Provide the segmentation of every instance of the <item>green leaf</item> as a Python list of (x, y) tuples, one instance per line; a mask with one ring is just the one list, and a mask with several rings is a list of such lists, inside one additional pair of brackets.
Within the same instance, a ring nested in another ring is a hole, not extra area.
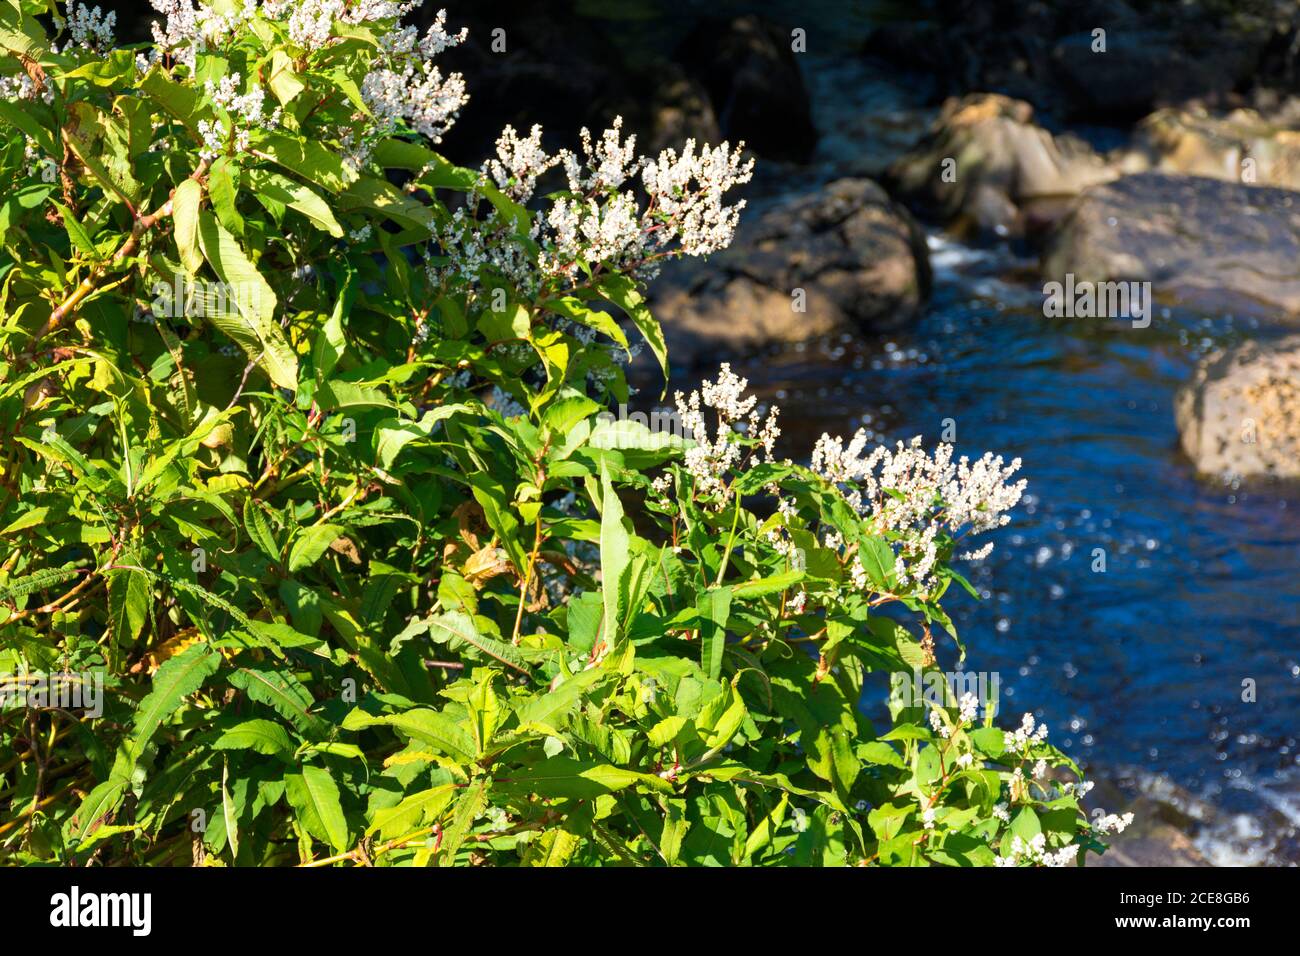
[(295, 811), (299, 823), (307, 833), (319, 840), (328, 844), (337, 852), (346, 851), (349, 842), (348, 829), (341, 803), (339, 790), (328, 770), (319, 767), (308, 765), (303, 767), (301, 773), (286, 774), (284, 778), (286, 798)]
[(313, 347), (312, 360), (317, 385), (327, 381), (339, 362), (346, 348), (343, 320), (350, 312), (356, 297), (356, 272), (349, 268), (331, 313), (318, 334)]
[(69, 208), (62, 204), (56, 202), (52, 203), (57, 207), (72, 244), (78, 249), (94, 258), (99, 259), (100, 255), (91, 238), (81, 223)]
[(415, 708), (401, 713), (375, 716), (357, 708), (349, 713), (342, 725), (345, 730), (355, 730), (379, 725), (391, 727), (411, 737), (432, 745), (445, 754), (455, 759), (467, 762), (473, 760), (476, 753), (475, 742), (468, 729), (446, 714), (427, 708)]
[(265, 133), (255, 138), (253, 152), (280, 165), (332, 193), (341, 192), (357, 177), (345, 167), (340, 158), (320, 143), (279, 133)]
[(147, 744), (163, 721), (180, 707), (186, 697), (198, 690), (209, 677), (217, 671), (222, 659), (206, 642), (199, 642), (164, 662), (153, 676), (151, 690), (136, 708), (131, 736), (124, 746), (118, 765), (114, 767), (113, 775), (129, 781), (135, 765)]
[(367, 832), (381, 831), (385, 833), (404, 834), (438, 819), (450, 804), (456, 794), (457, 784), (447, 783), (408, 796), (395, 806), (380, 809), (375, 813), (373, 821)]
[(517, 647), (483, 633), (476, 620), (464, 612), (450, 611), (428, 619), (431, 637), (438, 643), (447, 643), (454, 650), (458, 642), (464, 642), (474, 647), (484, 654), (524, 674), (529, 673), (530, 667), (527, 659)]
[(726, 626), (729, 618), (732, 595), (732, 588), (728, 586), (709, 590), (698, 596), (696, 606), (701, 618), (700, 634), (701, 648), (701, 665), (710, 678), (717, 679), (720, 675), (725, 648)]
[(511, 771), (507, 780), (497, 782), (496, 789), (516, 793), (529, 793), (548, 798), (591, 799), (636, 785), (658, 792), (672, 793), (671, 785), (657, 776), (626, 769), (609, 764), (557, 756), (548, 758), (530, 766)]
[(781, 797), (776, 806), (758, 822), (747, 838), (743, 854), (745, 859), (749, 859), (771, 844), (773, 837), (783, 824), (789, 799), (788, 793), (782, 793)]
[(246, 692), (252, 700), (268, 705), (288, 720), (301, 732), (320, 737), (323, 733), (324, 721), (309, 712), (313, 702), (311, 694), (301, 682), (289, 672), (259, 668), (243, 667), (232, 672), (228, 679), (231, 685)]
[(199, 215), (202, 196), (202, 187), (198, 181), (187, 177), (175, 190), (172, 197), (172, 215), (174, 227), (174, 234), (182, 264), (190, 275), (196, 274), (204, 262), (203, 252), (199, 245)]
[(439, 863), (451, 864), (477, 818), (486, 804), (486, 784), (482, 779), (470, 785), (457, 803), (451, 824), (445, 832), (439, 855)]
[(341, 238), (345, 233), (327, 203), (310, 188), (274, 171), (253, 168), (249, 173), (249, 181), (259, 200), (267, 198), (300, 212), (319, 229), (336, 238)]
[(71, 565), (62, 567), (45, 569), (0, 583), (0, 601), (9, 601), (22, 596), (43, 590), (81, 575), (84, 571)]
[(625, 312), (640, 332), (658, 361), (664, 378), (664, 389), (666, 394), (668, 375), (667, 350), (661, 327), (651, 314), (633, 280), (625, 275), (611, 273), (602, 278), (594, 287), (602, 296)]
[(521, 865), (531, 867), (566, 867), (581, 843), (581, 838), (563, 828), (554, 828), (545, 831), (527, 846)]
[(238, 856), (239, 838), (237, 821), (238, 815), (236, 806), (230, 795), (228, 784), (228, 761), (223, 761), (223, 768), (221, 786), (223, 817), (227, 839), (230, 847), (232, 861)]
[(305, 529), (295, 541), (290, 551), (288, 561), (288, 569), (290, 573), (309, 567), (319, 559), (335, 540), (344, 534), (346, 529), (336, 525), (325, 524), (311, 526)]
[(260, 550), (273, 561), (280, 562), (280, 549), (272, 533), (268, 522), (256, 500), (250, 496), (245, 502), (243, 511), (244, 525), (250, 537)]
[(37, 119), (33, 111), (21, 108), (17, 104), (4, 100), (0, 100), (0, 121), (8, 124), (20, 130), (36, 142), (46, 156), (55, 157), (60, 154), (52, 134)]
[(863, 539), (860, 546), (860, 560), (873, 586), (882, 591), (889, 591), (896, 584), (895, 565), (895, 555), (884, 539), (871, 537)]
[(630, 562), (628, 533), (623, 526), (624, 513), (619, 499), (613, 487), (606, 464), (601, 462), (601, 486), (602, 490), (600, 543), (601, 575), (604, 615), (604, 641), (609, 651), (608, 659), (614, 660), (622, 646), (624, 635), (620, 633), (623, 608), (619, 599), (625, 588), (625, 576)]
[(269, 720), (255, 718), (244, 721), (227, 730), (214, 742), (213, 747), (218, 750), (235, 749), (247, 749), (266, 755), (291, 754), (294, 748), (288, 733), (281, 725)]
[(198, 232), (203, 253), (217, 274), (226, 284), (226, 295), (234, 298), (239, 315), (208, 316), (219, 329), (240, 345), (277, 386), (293, 390), (297, 386), (298, 361), (283, 332), (274, 319), (277, 302), (276, 296), (254, 265), (247, 259), (232, 235), (208, 211), (200, 211)]
[(306, 86), (293, 69), (293, 60), (282, 50), (277, 49), (272, 54), (270, 71), (267, 84), (282, 106), (287, 106)]
[(789, 571), (762, 578), (746, 581), (731, 585), (731, 591), (736, 600), (752, 600), (772, 594), (781, 592), (804, 579), (804, 571)]
[(108, 603), (110, 632), (118, 647), (125, 648), (139, 636), (148, 618), (148, 611), (152, 598), (151, 581), (145, 574), (129, 569), (108, 572)]

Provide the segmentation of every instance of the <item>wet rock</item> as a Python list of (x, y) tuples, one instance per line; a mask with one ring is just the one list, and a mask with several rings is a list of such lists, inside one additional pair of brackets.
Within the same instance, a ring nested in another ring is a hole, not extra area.
[(816, 139), (809, 98), (792, 46), (791, 32), (757, 15), (745, 15), (729, 21), (704, 20), (688, 36), (674, 57), (690, 75), (698, 78), (708, 92), (724, 135), (732, 141), (742, 140), (758, 155), (804, 163), (811, 155)]
[(652, 288), (654, 312), (663, 324), (671, 358), (676, 368), (712, 365), (723, 355), (750, 352), (776, 343), (791, 343), (838, 331), (881, 332), (900, 328), (912, 320), (929, 293), (930, 275), (924, 237), (914, 220), (875, 183), (865, 179), (841, 179), (815, 192), (779, 202), (760, 215), (744, 216), (733, 246), (703, 263), (679, 263)]
[(1087, 190), (1049, 238), (1042, 259), (1043, 278), (1061, 281), (1068, 275), (1091, 282), (1115, 280), (1149, 281), (1156, 296), (1197, 307), (1250, 313), (1270, 317), (1300, 317), (1300, 192), (1160, 172), (1127, 176)]
[(1182, 448), (1202, 473), (1229, 474), (1245, 477), (1268, 475), (1291, 478), (1300, 477), (1300, 336), (1291, 336), (1275, 343), (1252, 342), (1208, 356), (1175, 397), (1175, 412)]
[(884, 181), (920, 214), (956, 226), (959, 231), (979, 231), (1004, 236), (1020, 236), (1040, 229), (1063, 211), (1064, 202), (1092, 185), (1112, 179), (1118, 174), (1085, 143), (1067, 134), (1056, 138), (1033, 123), (1034, 111), (1029, 103), (1000, 95), (983, 93), (947, 100), (929, 132), (914, 148), (892, 165)]
[(1160, 110), (1145, 119), (1140, 125), (1126, 164), (1130, 169), (1141, 165), (1151, 169), (1300, 190), (1300, 116), (1299, 99), (1267, 114), (1251, 109), (1238, 108), (1224, 113), (1214, 112), (1201, 105)]

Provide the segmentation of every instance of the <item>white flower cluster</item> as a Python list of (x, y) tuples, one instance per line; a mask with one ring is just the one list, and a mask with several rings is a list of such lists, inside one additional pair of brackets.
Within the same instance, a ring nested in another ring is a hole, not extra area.
[[(637, 156), (635, 135), (623, 137), (623, 120), (620, 116), (597, 138), (585, 127), (581, 132), (581, 154), (564, 149), (551, 155), (541, 146), (542, 128), (534, 125), (526, 138), (508, 125), (496, 142), (496, 156), (483, 163), (482, 172), (496, 187), (521, 204), (532, 199), (540, 176), (557, 165), (563, 169), (569, 194), (553, 199), (549, 207), (537, 217), (539, 228), (532, 237), (541, 247), (540, 267), (544, 277), (570, 280), (579, 273), (581, 261), (593, 266), (602, 264), (645, 280), (653, 278), (663, 258), (679, 255), (704, 256), (731, 243), (743, 201), (731, 206), (723, 205), (723, 194), (752, 178), (753, 161), (742, 162), (740, 146), (734, 150), (727, 144), (698, 152), (690, 141), (680, 156), (668, 149), (655, 160)], [(644, 207), (633, 188), (639, 175), (647, 200)]]
[(496, 142), (496, 158), (487, 160), (481, 169), (485, 176), (490, 176), (500, 190), (519, 202), (525, 202), (534, 194), (537, 178), (560, 162), (561, 156), (549, 156), (541, 147), (542, 126), (533, 125), (529, 136), (521, 139), (513, 127), (507, 124)]
[[(673, 149), (665, 149), (656, 160), (647, 161), (642, 171), (643, 183), (654, 204), (655, 212), (663, 221), (674, 223), (684, 254), (694, 256), (702, 256), (726, 247), (732, 241), (744, 200), (728, 207), (722, 203), (723, 194), (735, 185), (750, 181), (754, 162), (741, 163), (741, 149), (731, 150), (726, 143), (711, 149), (705, 145), (697, 154), (695, 140), (688, 140), (680, 156)], [(666, 245), (667, 238), (658, 238), (657, 244)], [(660, 237), (672, 234), (662, 231)]]
[[(468, 36), (465, 29), (453, 35), (446, 30), (446, 11), (441, 9), (422, 39), (414, 27), (393, 26), (389, 32), (379, 36), (379, 44), (384, 53), (364, 79), (361, 88), (362, 98), (373, 117), (359, 137), (352, 137), (350, 162), (356, 167), (366, 163), (375, 142), (395, 131), (402, 121), (436, 144), (450, 128), (468, 99), (464, 78), (459, 72), (445, 76), (431, 60), (445, 50), (462, 42)], [(372, 0), (349, 10), (344, 18), (352, 22), (399, 17), (419, 3), (399, 4)]]
[[(208, 4), (191, 0), (150, 0), (152, 8), (165, 17), (164, 23), (152, 22), (152, 33), (155, 43), (165, 53), (194, 69), (197, 54), (213, 47), (218, 47), (257, 15), (258, 7), (256, 0), (247, 0), (223, 13)], [(153, 61), (137, 59), (137, 64), (146, 68)], [(267, 3), (264, 8), (269, 9), (273, 4)]]
[[(960, 728), (966, 726), (973, 722), (978, 714), (979, 702), (978, 698), (975, 694), (967, 692), (958, 700), (958, 711), (955, 727)], [(946, 711), (937, 704), (933, 704), (929, 713), (929, 719), (932, 729), (942, 737), (947, 740), (951, 735), (952, 730), (944, 719)], [(962, 766), (967, 766), (972, 761), (968, 759)]]
[(1093, 821), (1093, 828), (1099, 833), (1103, 834), (1113, 832), (1117, 834), (1122, 832), (1134, 821), (1134, 815), (1131, 811), (1121, 815), (1115, 814), (1099, 814)]
[[(73, 0), (68, 0), (66, 11), (66, 23), (69, 39), (62, 52), (67, 53), (75, 49), (99, 53), (105, 53), (114, 47), (115, 38), (116, 13), (111, 11), (105, 14), (99, 6), (91, 7)], [(56, 47), (53, 52), (59, 52)]]
[[(845, 447), (843, 439), (823, 434), (814, 447), (811, 464), (814, 472), (840, 487), (850, 505), (872, 521), (878, 533), (894, 532), (904, 534), (894, 569), (901, 585), (910, 580), (923, 587), (932, 582), (932, 572), (937, 559), (938, 534), (943, 527), (954, 534), (963, 529), (974, 535), (1003, 525), (1010, 521), (1007, 513), (1020, 499), (1027, 482), (1009, 480), (1021, 466), (1020, 458), (1005, 466), (1001, 457), (987, 454), (972, 464), (965, 456), (953, 463), (951, 445), (939, 443), (932, 456), (922, 448), (919, 435), (906, 445), (900, 441), (894, 450), (879, 444), (867, 453), (868, 433), (860, 429)], [(856, 558), (851, 571), (855, 583), (863, 587), (868, 577)], [(988, 556), (991, 545), (962, 555), (974, 559)]]
[(217, 85), (207, 80), (205, 91), (212, 104), (227, 114), (227, 120), (199, 120), (198, 127), (203, 143), (200, 150), (200, 156), (211, 159), (221, 155), (231, 144), (238, 154), (247, 151), (252, 128), (269, 128), (279, 125), (281, 112), (278, 106), (269, 114), (264, 115), (265, 93), (262, 87), (256, 85), (246, 94), (238, 93), (242, 75), (234, 73), (223, 77)]
[[(14, 76), (0, 76), (0, 100), (13, 101), (32, 100), (37, 97), (37, 87), (33, 80), (24, 72)], [(53, 102), (54, 89), (52, 85), (47, 83), (41, 91), (41, 99), (48, 104)]]
[(996, 857), (995, 865), (1001, 867), (1015, 867), (1023, 864), (1040, 865), (1050, 867), (1061, 867), (1073, 865), (1077, 859), (1080, 848), (1078, 844), (1067, 845), (1054, 852), (1046, 850), (1046, 836), (1040, 833), (1033, 836), (1027, 844), (1020, 836), (1013, 836), (1009, 855)]
[[(522, 295), (531, 296), (537, 293), (541, 282), (533, 260), (524, 245), (514, 238), (485, 230), (480, 222), (468, 213), (466, 206), (460, 206), (452, 215), (448, 223), (436, 230), (434, 238), (443, 253), (444, 263), (430, 258), (424, 267), (431, 283), (444, 288), (463, 284), (472, 296), (478, 291), (480, 270), (487, 267), (512, 285)], [(535, 222), (530, 238), (536, 238), (537, 226)]]
[[(730, 498), (730, 486), (724, 479), (728, 472), (740, 465), (745, 454), (745, 446), (735, 440), (738, 429), (757, 440), (767, 460), (772, 460), (772, 450), (781, 431), (777, 425), (778, 409), (773, 407), (760, 420), (756, 396), (743, 396), (749, 381), (733, 373), (728, 363), (722, 363), (716, 381), (703, 381), (700, 391), (693, 391), (688, 399), (680, 390), (675, 395), (676, 412), (684, 434), (690, 436), (695, 443), (685, 451), (684, 466), (693, 479), (696, 492), (704, 496), (715, 496), (715, 508), (721, 509)], [(703, 408), (713, 409), (717, 420), (715, 437), (710, 439)]]
[(46, 156), (35, 142), (29, 138), (26, 138), (24, 159), (26, 167), (26, 175), (30, 178), (39, 177), (43, 182), (52, 183), (57, 179), (58, 171), (58, 166), (53, 160)]
[(1036, 728), (1034, 719), (1031, 713), (1025, 713), (1022, 718), (1022, 724), (1013, 732), (1004, 732), (1004, 746), (1007, 751), (1019, 754), (1025, 754), (1033, 744), (1040, 744), (1046, 741), (1048, 729), (1046, 724), (1039, 724)]

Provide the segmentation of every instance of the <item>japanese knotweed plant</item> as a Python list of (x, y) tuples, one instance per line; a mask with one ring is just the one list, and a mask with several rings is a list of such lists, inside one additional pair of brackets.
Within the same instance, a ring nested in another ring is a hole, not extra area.
[[(886, 704), (892, 674), (938, 672), (933, 633), (954, 633), (942, 606), (960, 537), (1000, 525), (1021, 491), (999, 459), (951, 462), (948, 452), (821, 439), (807, 467), (774, 458), (775, 410), (760, 409), (728, 367), (696, 394), (679, 397), (675, 433), (610, 419), (606, 409), (625, 401), (630, 333), (668, 369), (662, 335), (641, 293), (663, 259), (711, 252), (729, 243), (740, 207), (724, 197), (752, 168), (728, 145), (640, 158), (618, 125), (570, 152), (547, 153), (540, 132), (503, 131), (494, 156), (477, 168), (456, 167), (432, 149), (467, 101), (463, 80), (433, 62), (459, 39), (441, 17), (424, 33), (397, 23), (410, 5), (375, 0), (159, 1), (153, 44), (116, 48), (110, 19), (79, 5), (60, 13), (42, 0), (1, 0), (0, 14), (0, 584), (0, 859), (74, 864), (693, 865), (1077, 863), (1119, 819), (1088, 825), (1077, 771), (1029, 717), (1011, 734), (994, 728), (994, 704), (943, 688), (936, 699), (892, 697), (886, 728), (863, 712)], [(66, 707), (47, 674), (101, 689)]]

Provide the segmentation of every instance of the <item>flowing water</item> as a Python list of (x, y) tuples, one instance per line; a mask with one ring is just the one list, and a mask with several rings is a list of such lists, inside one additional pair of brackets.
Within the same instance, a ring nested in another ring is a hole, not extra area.
[[(936, 289), (917, 324), (885, 341), (845, 336), (784, 348), (734, 364), (765, 398), (781, 405), (788, 456), (806, 457), (817, 435), (867, 428), (890, 442), (920, 434), (932, 445), (952, 426), (958, 454), (1020, 456), (1030, 488), (988, 560), (968, 570), (984, 600), (954, 594), (951, 611), (969, 649), (966, 669), (1000, 673), (1005, 721), (1029, 709), (1051, 727), (1051, 739), (1103, 781), (1117, 782), (1125, 797), (1141, 793), (1179, 810), (1201, 851), (1216, 864), (1300, 863), (1300, 486), (1198, 478), (1178, 447), (1172, 397), (1200, 358), (1216, 347), (1281, 331), (1233, 316), (1157, 307), (1149, 329), (1122, 321), (1047, 319), (1035, 261), (1010, 249), (965, 247), (935, 231), (929, 237)], [(922, 133), (934, 113), (926, 78), (875, 65), (856, 54), (866, 29), (888, 4), (865, 3), (858, 18), (818, 38), (801, 60), (821, 140), (810, 168), (760, 161), (750, 216), (772, 200), (844, 175), (876, 175)], [(1126, 132), (1086, 130), (1098, 142), (1118, 141)], [(951, 665), (955, 653), (949, 644), (940, 662)], [(816, 21), (819, 2), (803, 11)]]
[[(1218, 864), (1300, 863), (1300, 485), (1199, 478), (1179, 449), (1172, 399), (1199, 359), (1215, 348), (1285, 332), (1246, 318), (1157, 307), (1149, 329), (1123, 321), (1047, 319), (1035, 261), (1005, 248), (972, 248), (932, 231), (928, 241), (936, 279), (933, 299), (916, 325), (883, 341), (844, 336), (778, 350), (743, 366), (764, 396), (781, 404), (791, 455), (805, 454), (815, 435), (867, 428), (889, 442), (920, 433), (932, 445), (951, 427), (959, 453), (976, 457), (987, 450), (1022, 459), (1029, 493), (987, 561), (970, 571), (983, 601), (956, 595), (954, 617), (970, 649), (967, 669), (1001, 674), (1004, 718), (1029, 710), (1052, 727), (1052, 739), (1099, 777), (1177, 808), (1204, 855)], [(817, 179), (874, 174), (923, 130), (933, 111), (920, 102), (926, 88), (834, 50), (805, 62), (821, 142), (812, 168)], [(779, 193), (782, 174), (774, 169), (762, 186)]]
[(969, 249), (931, 237), (937, 285), (931, 305), (915, 327), (888, 340), (868, 341), (848, 336), (802, 344), (741, 364), (763, 396), (780, 405), (792, 456), (823, 431), (845, 434), (865, 426), (886, 441), (920, 434), (932, 445), (950, 427), (959, 453), (976, 457), (986, 450), (1021, 459), (1029, 490), (990, 558), (969, 571), (984, 600), (955, 595), (953, 616), (970, 650), (966, 669), (1000, 673), (1004, 716), (1030, 710), (1052, 727), (1052, 740), (1103, 778), (1130, 777), (1134, 786), (1204, 816), (1188, 793), (1217, 808), (1213, 824), (1198, 830), (1202, 852), (1223, 863), (1300, 860), (1294, 827), (1300, 820), (1297, 729), (1300, 713), (1300, 488), (1198, 478), (1179, 450), (1171, 401), (1177, 388), (1207, 349), (1265, 331), (1228, 316), (1202, 316), (1160, 309), (1147, 330), (1123, 323), (1043, 318), (1041, 288), (1029, 283), (1010, 254)]

